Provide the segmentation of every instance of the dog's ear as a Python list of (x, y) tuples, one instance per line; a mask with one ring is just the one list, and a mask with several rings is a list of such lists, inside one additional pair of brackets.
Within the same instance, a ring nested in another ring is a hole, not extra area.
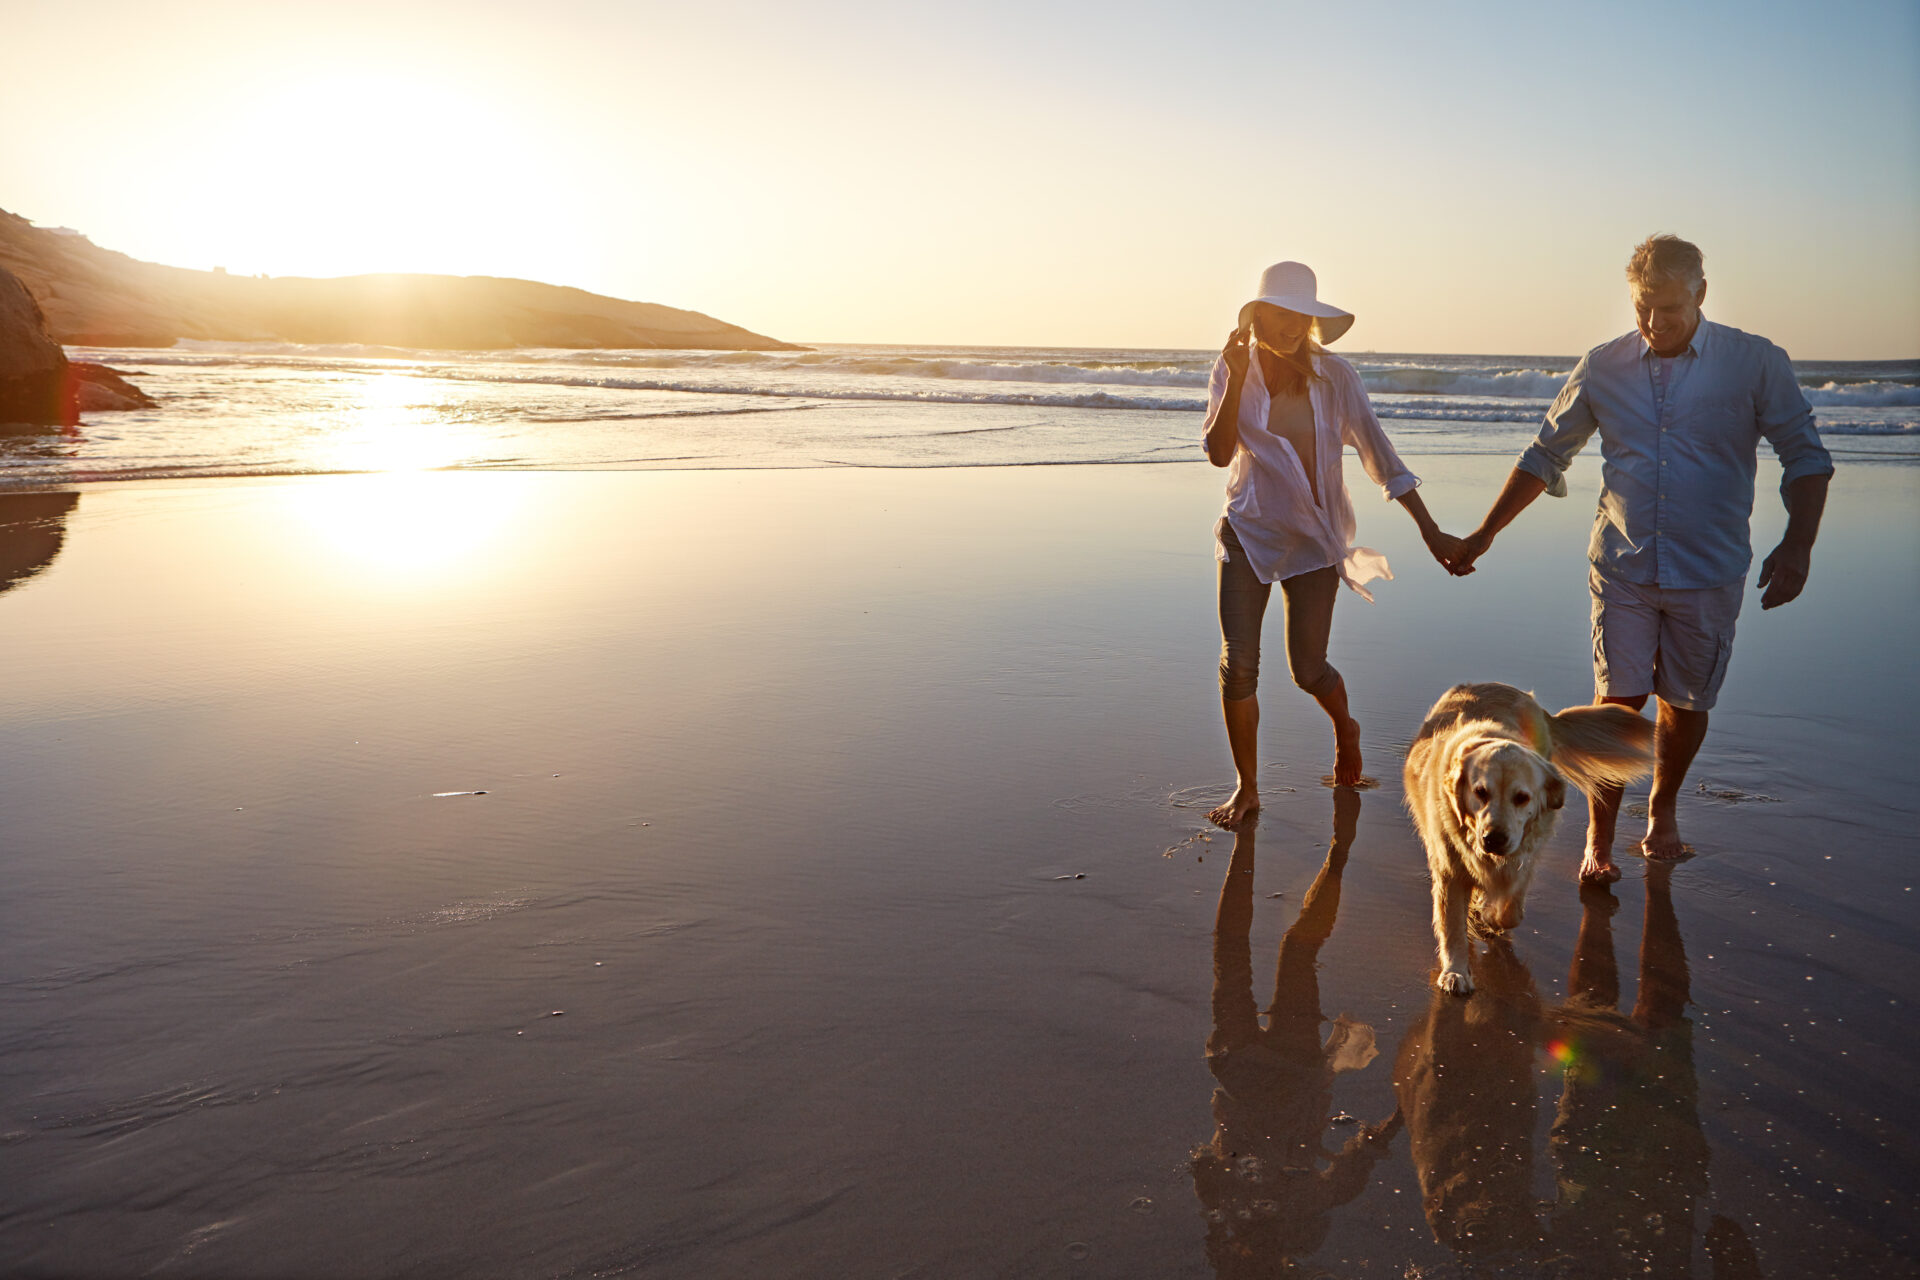
[(1453, 756), (1450, 772), (1451, 784), (1447, 791), (1457, 829), (1465, 829), (1471, 825), (1468, 809), (1467, 791), (1469, 786), (1468, 769), (1468, 759), (1471, 750), (1462, 749)]
[(1562, 809), (1566, 802), (1566, 784), (1561, 774), (1550, 765), (1546, 771), (1545, 794), (1547, 808), (1554, 810)]

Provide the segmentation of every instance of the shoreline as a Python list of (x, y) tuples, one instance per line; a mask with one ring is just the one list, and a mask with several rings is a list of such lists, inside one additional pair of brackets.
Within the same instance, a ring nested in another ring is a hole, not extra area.
[[(0, 450), (0, 485), (44, 484), (73, 476), (354, 473), (431, 467), (697, 469), (752, 467), (1023, 465), (1140, 462), (1198, 458), (1197, 435), (1210, 359), (1202, 353), (851, 347), (787, 357), (755, 353), (541, 352), (513, 359), (444, 360), (424, 352), (371, 361), (358, 354), (127, 353), (116, 357), (162, 407), (95, 416), (75, 435), (9, 437)], [(1523, 359), (1505, 365), (1465, 356), (1384, 357), (1362, 373), (1385, 428), (1405, 454), (1519, 454), (1565, 375)], [(1841, 462), (1920, 462), (1920, 361), (1905, 365), (1802, 370), (1827, 447)]]

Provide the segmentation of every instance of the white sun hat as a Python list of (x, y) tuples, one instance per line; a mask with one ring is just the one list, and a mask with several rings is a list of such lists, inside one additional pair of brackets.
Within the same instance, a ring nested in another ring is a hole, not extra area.
[(1355, 320), (1351, 313), (1316, 300), (1317, 283), (1313, 271), (1302, 262), (1284, 261), (1269, 266), (1262, 274), (1258, 296), (1244, 305), (1240, 312), (1240, 324), (1243, 329), (1250, 322), (1255, 304), (1264, 303), (1314, 318), (1317, 337), (1321, 343), (1330, 343), (1346, 332)]

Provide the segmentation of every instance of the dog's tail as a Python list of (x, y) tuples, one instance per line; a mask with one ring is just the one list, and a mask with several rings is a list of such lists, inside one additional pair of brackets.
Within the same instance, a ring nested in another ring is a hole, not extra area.
[(1548, 717), (1551, 741), (1550, 761), (1576, 786), (1590, 795), (1600, 786), (1626, 784), (1645, 775), (1652, 769), (1654, 724), (1620, 703), (1574, 706)]

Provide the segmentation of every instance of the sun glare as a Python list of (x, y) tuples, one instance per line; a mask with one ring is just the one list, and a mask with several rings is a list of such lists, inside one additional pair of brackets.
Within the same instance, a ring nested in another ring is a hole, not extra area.
[(330, 433), (316, 445), (316, 468), (328, 471), (414, 471), (452, 466), (471, 457), (472, 440), (449, 419), (449, 410), (435, 393), (436, 383), (400, 373), (342, 373), (336, 380), (332, 412), (315, 418), (315, 426)]
[(519, 512), (519, 487), (497, 477), (458, 473), (397, 471), (376, 474), (319, 478), (286, 489), (286, 509), (341, 572), (357, 577), (383, 579), (413, 591), (428, 579), (450, 580), (496, 571), (501, 549)]
[[(530, 150), (529, 124), (507, 104), (427, 72), (337, 67), (295, 74), (263, 94), (237, 124), (230, 153), (246, 162), (210, 175), (209, 200), (230, 212), (221, 253), (240, 271), (271, 263), (276, 273), (325, 276), (380, 271), (436, 271), (498, 247), (498, 219), (530, 216), (531, 193), (488, 185), (487, 218), (475, 218), (476, 180)], [(523, 184), (552, 197), (565, 192), (542, 167), (538, 180)]]

